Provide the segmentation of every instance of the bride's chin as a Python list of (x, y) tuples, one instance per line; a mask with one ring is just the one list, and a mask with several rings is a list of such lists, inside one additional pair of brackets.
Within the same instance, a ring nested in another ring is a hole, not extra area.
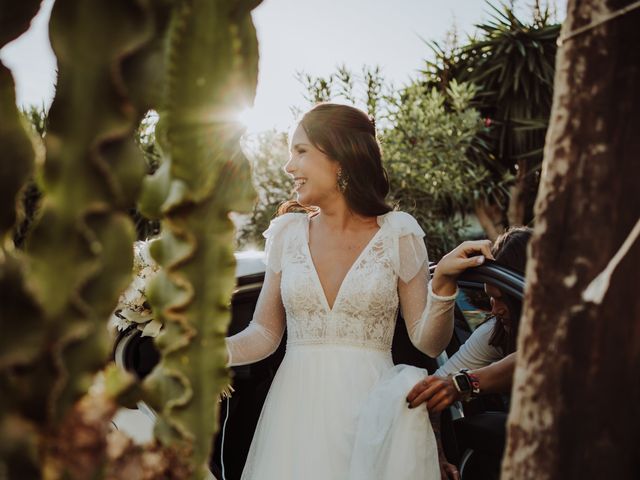
[(303, 194), (298, 193), (296, 199), (297, 203), (303, 207), (311, 207), (312, 205), (309, 198)]

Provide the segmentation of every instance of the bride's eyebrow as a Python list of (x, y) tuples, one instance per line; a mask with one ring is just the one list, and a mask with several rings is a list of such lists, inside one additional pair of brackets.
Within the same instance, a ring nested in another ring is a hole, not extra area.
[(304, 143), (300, 143), (293, 145), (291, 148), (292, 151), (304, 147), (308, 147), (308, 144)]

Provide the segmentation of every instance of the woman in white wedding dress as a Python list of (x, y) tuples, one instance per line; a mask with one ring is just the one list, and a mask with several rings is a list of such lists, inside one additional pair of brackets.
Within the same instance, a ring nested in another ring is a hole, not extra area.
[(385, 202), (389, 186), (376, 136), (375, 125), (364, 112), (344, 105), (321, 104), (305, 114), (291, 140), (291, 156), (284, 169), (294, 178), (298, 206), (304, 207), (309, 213), (285, 213), (273, 220), (266, 233), (266, 275), (252, 323), (243, 331), (227, 339), (230, 366), (253, 363), (275, 352), (287, 328), (287, 352), (271, 385), (250, 448), (242, 479), (271, 480), (440, 479), (436, 445), (426, 409), (407, 409), (406, 396), (411, 388), (425, 373), (412, 367), (393, 367), (391, 347), (398, 306), (400, 305), (412, 343), (425, 354), (436, 357), (447, 345), (452, 333), (456, 275), (484, 256), (469, 258), (479, 253), (490, 257), (489, 242), (472, 242), (460, 247), (442, 260), (431, 284), (428, 280), (428, 261), (423, 231), (410, 214), (393, 211)]

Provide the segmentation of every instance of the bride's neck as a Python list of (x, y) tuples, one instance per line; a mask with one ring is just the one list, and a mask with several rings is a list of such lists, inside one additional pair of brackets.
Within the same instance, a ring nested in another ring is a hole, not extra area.
[(323, 226), (331, 230), (340, 230), (342, 231), (358, 227), (363, 224), (367, 224), (375, 221), (375, 217), (366, 217), (358, 214), (349, 209), (345, 201), (340, 202), (334, 202), (332, 205), (320, 207), (318, 213), (315, 217), (317, 222)]

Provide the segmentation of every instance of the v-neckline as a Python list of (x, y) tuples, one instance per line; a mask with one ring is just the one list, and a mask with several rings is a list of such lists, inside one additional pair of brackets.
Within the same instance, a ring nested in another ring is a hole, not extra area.
[(371, 247), (383, 228), (380, 219), (383, 216), (377, 216), (376, 221), (379, 227), (378, 229), (361, 251), (347, 271), (339, 286), (334, 300), (333, 305), (329, 306), (329, 302), (325, 291), (323, 287), (312, 255), (310, 249), (309, 240), (310, 242), (310, 218), (307, 217), (305, 224), (305, 245), (308, 258), (311, 268), (313, 272), (319, 293), (322, 298), (325, 307), (329, 313), (333, 313), (334, 310), (340, 299), (343, 288), (352, 271), (361, 260), (364, 255)]

